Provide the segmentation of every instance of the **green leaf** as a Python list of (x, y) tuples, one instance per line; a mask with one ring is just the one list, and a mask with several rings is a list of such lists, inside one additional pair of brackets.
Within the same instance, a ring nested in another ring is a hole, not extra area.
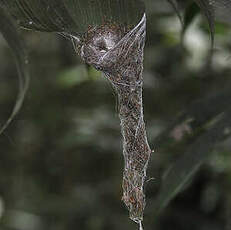
[(142, 0), (48, 0), (0, 0), (2, 5), (7, 8), (8, 12), (16, 19), (19, 25), (25, 28), (41, 31), (57, 32), (66, 34), (70, 34), (78, 37), (84, 33), (91, 26), (100, 25), (108, 22), (130, 26), (136, 25), (141, 19), (144, 13), (144, 4)]
[(18, 31), (16, 26), (12, 20), (12, 19), (7, 13), (5, 9), (1, 8), (1, 5), (0, 7), (0, 31), (7, 42), (13, 53), (15, 58), (18, 72), (19, 82), (19, 89), (17, 99), (15, 105), (11, 114), (7, 121), (2, 127), (0, 130), (0, 134), (4, 131), (18, 112), (20, 109), (24, 100), (25, 95), (28, 88), (29, 83), (29, 79), (28, 62), (26, 50), (24, 43)]
[(228, 136), (224, 130), (231, 128), (231, 111), (230, 106), (223, 115), (218, 117), (212, 126), (204, 133), (195, 140), (189, 147), (184, 155), (176, 161), (172, 167), (167, 171), (163, 179), (159, 194), (156, 199), (155, 206), (155, 213), (159, 214), (169, 203), (179, 192), (181, 192), (186, 183), (190, 180), (197, 171), (203, 162), (209, 157), (214, 146)]
[[(206, 18), (208, 22), (210, 31), (211, 39), (211, 46), (213, 49), (214, 41), (215, 25), (215, 21), (224, 22), (230, 24), (231, 22), (231, 1), (229, 0), (194, 0), (195, 3), (199, 6)], [(179, 4), (183, 2), (179, 0), (167, 0), (173, 7), (177, 14), (183, 26), (182, 39), (188, 25), (189, 25), (192, 20), (197, 13), (198, 10), (196, 8), (194, 4), (190, 4), (192, 5), (186, 10), (184, 19), (182, 16), (179, 9)]]

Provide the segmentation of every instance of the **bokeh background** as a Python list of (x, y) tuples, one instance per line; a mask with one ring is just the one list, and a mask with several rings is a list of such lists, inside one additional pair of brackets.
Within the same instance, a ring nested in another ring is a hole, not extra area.
[[(121, 185), (123, 162), (120, 125), (117, 113), (117, 99), (110, 85), (101, 73), (84, 64), (75, 53), (71, 43), (63, 37), (53, 34), (30, 31), (21, 31), (28, 47), (30, 58), (31, 83), (22, 109), (9, 127), (0, 137), (0, 230), (95, 230), (136, 229), (137, 225), (128, 219), (128, 213), (121, 200), (122, 190)], [(147, 38), (145, 50), (144, 69), (144, 113), (150, 145), (155, 151), (152, 156), (148, 171), (148, 181), (145, 186), (147, 197), (144, 223), (145, 229), (166, 230), (231, 230), (231, 140), (228, 136), (211, 151), (208, 158), (193, 178), (185, 185), (183, 190), (157, 218), (155, 214), (155, 199), (160, 191), (163, 175), (185, 152), (209, 122), (204, 111), (199, 105), (192, 108), (203, 122), (190, 124), (184, 121), (164, 134), (159, 142), (159, 137), (174, 121), (179, 114), (190, 109), (195, 102), (223, 92), (229, 92), (230, 73), (231, 29), (225, 24), (216, 24), (215, 47), (211, 67), (208, 62), (210, 40), (207, 22), (201, 14), (192, 13), (196, 6), (189, 8), (188, 13), (196, 16), (189, 21), (182, 45), (181, 40), (181, 24), (169, 2), (159, 1), (147, 1)], [(0, 120), (2, 124), (6, 121), (13, 107), (17, 93), (17, 72), (12, 55), (4, 39), (0, 36)], [(228, 94), (207, 107), (208, 111), (223, 102), (229, 104), (230, 98)], [(228, 135), (231, 130), (226, 130)]]

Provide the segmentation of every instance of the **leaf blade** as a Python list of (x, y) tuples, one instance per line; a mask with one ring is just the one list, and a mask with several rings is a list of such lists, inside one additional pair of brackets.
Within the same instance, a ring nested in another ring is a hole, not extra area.
[(20, 26), (29, 29), (34, 29), (40, 31), (54, 32), (71, 34), (72, 35), (79, 36), (85, 32), (89, 26), (99, 25), (109, 21), (115, 23), (127, 23), (134, 26), (140, 21), (144, 13), (144, 5), (143, 0), (70, 0), (66, 1), (62, 0), (21, 0), (1, 0), (1, 4), (5, 6), (12, 16), (19, 21)]
[(189, 147), (185, 154), (175, 162), (173, 166), (168, 170), (163, 180), (163, 182), (159, 191), (159, 194), (155, 200), (154, 211), (156, 215), (159, 215), (161, 212), (170, 202), (182, 189), (186, 183), (190, 180), (200, 167), (206, 159), (208, 159), (209, 155), (214, 147), (218, 142), (223, 140), (226, 136), (224, 131), (226, 127), (231, 128), (231, 108), (229, 107), (220, 120), (217, 121), (212, 128), (197, 138)]
[(19, 83), (18, 93), (16, 101), (13, 109), (8, 119), (5, 123), (0, 129), (0, 133), (1, 135), (8, 126), (19, 111), (23, 103), (27, 90), (28, 90), (30, 77), (29, 75), (28, 64), (27, 54), (24, 42), (19, 34), (18, 30), (16, 26), (11, 18), (6, 11), (6, 10), (1, 7), (0, 8), (0, 18), (1, 16), (0, 25), (0, 31), (7, 42), (13, 53), (15, 58), (18, 73)]

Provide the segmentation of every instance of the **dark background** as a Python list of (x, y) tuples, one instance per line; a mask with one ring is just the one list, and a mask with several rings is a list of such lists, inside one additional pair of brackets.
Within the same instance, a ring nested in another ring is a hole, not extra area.
[[(31, 83), (22, 109), (9, 127), (0, 137), (0, 230), (64, 230), (80, 229), (84, 230), (123, 229), (134, 229), (138, 227), (128, 219), (128, 213), (121, 200), (122, 191), (121, 185), (123, 162), (120, 126), (117, 114), (117, 100), (112, 88), (101, 73), (84, 64), (74, 52), (71, 42), (60, 36), (53, 34), (28, 31), (22, 31), (28, 47), (30, 58)], [(155, 152), (152, 156), (148, 171), (148, 178), (152, 179), (145, 185), (147, 201), (144, 217), (145, 229), (166, 230), (212, 230), (231, 229), (231, 178), (230, 155), (231, 139), (227, 137), (212, 150), (208, 159), (200, 168), (195, 177), (186, 184), (183, 190), (158, 217), (154, 214), (155, 199), (160, 190), (161, 181), (165, 171), (180, 158), (204, 127), (214, 120), (205, 119), (204, 123), (193, 123), (181, 122), (166, 133), (164, 139), (157, 143), (158, 137), (182, 111), (187, 111), (194, 102), (225, 91), (229, 92), (230, 78), (230, 39), (231, 31), (227, 25), (217, 24), (215, 48), (212, 66), (208, 66), (208, 57), (210, 45), (210, 39), (206, 20), (199, 13), (189, 24), (185, 35), (184, 46), (181, 46), (180, 35), (181, 26), (177, 17), (170, 5), (164, 1), (149, 1), (147, 5), (147, 37), (144, 64), (144, 110), (148, 136), (151, 147)], [(12, 109), (17, 93), (17, 72), (10, 50), (0, 35), (0, 121), (4, 124)], [(212, 104), (208, 105), (208, 110), (225, 101), (229, 104), (230, 97), (226, 96)], [(199, 106), (192, 109), (203, 119), (206, 115)]]

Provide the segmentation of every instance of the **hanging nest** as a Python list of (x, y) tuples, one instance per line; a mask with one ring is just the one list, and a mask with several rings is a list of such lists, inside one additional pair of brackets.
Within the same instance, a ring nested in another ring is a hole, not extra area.
[(142, 92), (143, 78), (143, 52), (145, 41), (146, 19), (145, 14), (137, 26), (128, 32), (119, 25), (115, 25), (107, 23), (102, 26), (89, 28), (78, 50), (83, 60), (97, 69), (102, 71), (114, 88), (118, 96), (119, 106), (119, 115), (123, 140), (123, 152), (125, 163), (123, 174), (123, 195), (122, 199), (129, 210), (131, 219), (137, 223), (141, 223), (143, 216), (143, 212), (145, 205), (144, 183), (146, 176), (146, 171), (151, 152), (151, 150), (148, 144), (143, 116)]

